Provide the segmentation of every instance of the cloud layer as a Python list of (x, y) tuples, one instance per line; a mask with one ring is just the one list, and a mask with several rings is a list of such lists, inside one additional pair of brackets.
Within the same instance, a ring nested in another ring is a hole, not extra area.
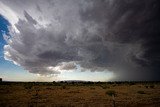
[[(121, 1), (115, 0), (67, 0), (69, 1), (61, 0), (50, 0), (46, 1), (40, 0), (14, 0), (14, 2), (9, 0), (1, 0), (1, 4), (14, 14), (18, 20), (17, 22), (11, 24), (15, 26), (18, 31), (17, 33), (11, 26), (10, 31), (11, 38), (5, 38), (8, 43), (4, 48), (5, 58), (23, 67), (30, 72), (43, 75), (57, 74), (61, 73), (57, 70), (65, 70), (76, 69), (79, 65), (83, 70), (98, 71), (111, 71), (117, 76), (116, 80), (158, 80), (160, 61), (160, 40), (159, 36), (160, 32), (160, 16), (158, 15), (160, 8), (160, 3), (156, 0), (148, 1), (150, 0), (125, 0)], [(14, 22), (13, 19), (7, 17), (6, 13), (0, 13), (10, 21)], [(54, 69), (58, 67), (60, 69)]]

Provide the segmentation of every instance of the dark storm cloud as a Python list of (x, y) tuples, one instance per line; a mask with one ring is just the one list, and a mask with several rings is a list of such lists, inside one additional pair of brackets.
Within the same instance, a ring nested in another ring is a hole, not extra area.
[(25, 11), (24, 10), (24, 15), (28, 22), (33, 24), (37, 24), (36, 20), (35, 20)]
[(75, 63), (74, 62), (64, 63), (65, 62), (59, 64), (61, 70), (70, 70), (77, 69), (77, 67)]
[[(127, 78), (128, 79), (134, 78), (141, 79), (153, 79), (158, 80), (157, 75), (159, 75), (158, 71), (160, 62), (160, 55), (159, 51), (160, 45), (160, 40), (159, 36), (160, 32), (160, 17), (159, 13), (160, 9), (160, 4), (157, 0), (149, 1), (143, 0), (139, 1), (135, 0), (124, 0), (120, 1), (116, 0), (109, 3), (111, 1), (95, 1), (92, 7), (87, 10), (81, 12), (81, 18), (84, 22), (89, 20), (99, 24), (99, 25), (104, 27), (100, 28), (98, 34), (102, 37), (104, 46), (106, 42), (106, 47), (101, 46), (103, 52), (99, 51), (101, 54), (98, 55), (98, 58), (91, 61), (93, 64), (92, 65), (104, 66), (113, 69), (117, 74), (120, 69), (120, 75), (124, 74), (121, 79)], [(109, 47), (109, 42), (114, 43)], [(94, 52), (97, 54), (99, 53)]]
[[(113, 71), (117, 78), (114, 80), (159, 80), (160, 52), (160, 14), (159, 16), (160, 8), (160, 2), (157, 0), (96, 0), (71, 0), (65, 1), (61, 0), (57, 1), (50, 1), (46, 2), (33, 0), (29, 6), (35, 11), (39, 10), (36, 14), (28, 9), (22, 7), (24, 19), (20, 19), (16, 26), (20, 33), (13, 33), (13, 38), (11, 38), (12, 42), (8, 42), (8, 45), (4, 48), (6, 53), (5, 55), (6, 59), (13, 61), (33, 73), (36, 73), (44, 75), (53, 74), (57, 74), (59, 72), (49, 68), (58, 66), (62, 69), (67, 70), (72, 69), (76, 69), (76, 64), (81, 66), (83, 70), (100, 71)], [(11, 7), (16, 10), (14, 3), (10, 3)], [(7, 0), (2, 2), (7, 4)], [(19, 1), (19, 3), (23, 5), (23, 3)]]

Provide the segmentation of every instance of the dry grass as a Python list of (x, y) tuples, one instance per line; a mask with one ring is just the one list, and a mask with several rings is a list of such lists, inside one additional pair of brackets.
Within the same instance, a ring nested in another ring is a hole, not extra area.
[[(112, 98), (109, 94), (115, 94), (115, 103), (116, 107), (160, 107), (160, 83), (149, 84), (143, 83), (138, 83), (130, 85), (131, 84), (86, 84), (80, 84), (82, 85), (76, 84), (71, 85), (69, 84), (59, 83), (58, 85), (46, 83), (11, 83), (7, 84), (1, 83), (0, 86), (0, 107), (113, 107), (112, 102)], [(145, 87), (148, 86), (147, 88)]]

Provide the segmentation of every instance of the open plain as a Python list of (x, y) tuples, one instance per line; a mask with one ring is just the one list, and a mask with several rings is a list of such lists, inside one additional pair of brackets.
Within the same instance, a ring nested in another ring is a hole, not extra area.
[(0, 107), (160, 107), (160, 83), (158, 82), (68, 82), (16, 82), (4, 82), (0, 83)]

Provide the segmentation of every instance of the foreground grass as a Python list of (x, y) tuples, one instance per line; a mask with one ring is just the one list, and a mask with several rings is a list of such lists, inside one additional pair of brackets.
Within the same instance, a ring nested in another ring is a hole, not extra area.
[(101, 82), (95, 83), (89, 82), (85, 83), (79, 82), (81, 83), (72, 83), (60, 82), (56, 83), (56, 82), (51, 83), (43, 82), (39, 83), (33, 82), (26, 83), (20, 82), (22, 83), (11, 82), (13, 83), (7, 82), (3, 82), (1, 83), (0, 84), (0, 107), (113, 107), (112, 99), (113, 101), (112, 95), (114, 95), (115, 105), (117, 107), (160, 107), (160, 83), (158, 82), (136, 82), (138, 83), (132, 82), (123, 82), (99, 83)]

